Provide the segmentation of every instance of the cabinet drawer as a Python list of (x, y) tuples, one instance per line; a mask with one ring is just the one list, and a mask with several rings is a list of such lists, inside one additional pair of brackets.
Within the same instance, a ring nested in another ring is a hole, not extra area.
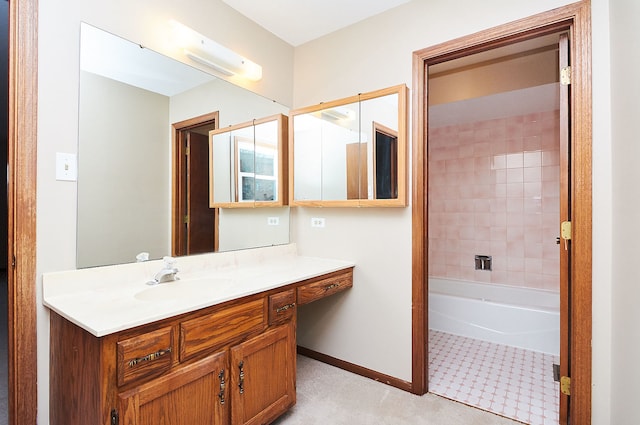
[(299, 286), (297, 289), (297, 301), (299, 305), (306, 304), (336, 293), (352, 287), (353, 283), (353, 275), (352, 268), (348, 270), (320, 280)]
[(282, 323), (292, 318), (295, 312), (295, 292), (294, 288), (289, 290), (285, 291), (269, 296), (269, 325)]
[(173, 332), (171, 327), (167, 327), (133, 337), (117, 342), (117, 385), (121, 386), (131, 382), (158, 375), (171, 368), (172, 362), (172, 339)]
[(204, 352), (217, 349), (228, 344), (239, 341), (249, 336), (257, 334), (266, 328), (265, 317), (265, 298), (256, 300), (228, 307), (216, 312), (180, 323), (180, 360), (183, 361)]

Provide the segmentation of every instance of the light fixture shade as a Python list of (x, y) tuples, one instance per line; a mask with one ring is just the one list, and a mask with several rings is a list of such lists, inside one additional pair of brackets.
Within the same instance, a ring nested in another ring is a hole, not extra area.
[(262, 67), (246, 58), (200, 34), (188, 27), (172, 19), (171, 24), (174, 31), (174, 40), (179, 47), (183, 49), (184, 54), (191, 59), (197, 62), (210, 67), (223, 74), (228, 76), (237, 75), (256, 82), (262, 78)]
[(327, 116), (335, 120), (340, 120), (351, 121), (355, 119), (355, 111), (347, 107), (341, 106), (331, 108), (322, 110), (322, 115)]

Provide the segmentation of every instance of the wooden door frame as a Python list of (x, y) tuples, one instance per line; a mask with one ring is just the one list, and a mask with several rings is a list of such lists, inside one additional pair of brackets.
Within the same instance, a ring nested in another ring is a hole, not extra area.
[(37, 151), (38, 57), (37, 38), (38, 0), (9, 0), (9, 73), (8, 168), (8, 305), (9, 423), (13, 425), (22, 424), (34, 425), (37, 421), (37, 370), (35, 366), (37, 357), (36, 266), (36, 195)]
[(591, 173), (592, 155), (591, 8), (589, 0), (572, 4), (414, 52), (413, 57), (413, 106), (412, 241), (412, 299), (413, 303), (412, 320), (412, 392), (423, 395), (428, 388), (427, 348), (428, 334), (427, 225), (428, 208), (427, 201), (427, 145), (428, 141), (426, 68), (431, 65), (519, 41), (562, 30), (570, 29), (572, 73), (571, 109), (571, 149), (572, 153), (571, 188), (571, 204), (573, 229), (570, 271), (572, 278), (572, 309), (570, 313), (571, 344), (571, 393), (570, 414), (572, 423), (591, 424), (591, 385), (592, 355), (591, 346), (592, 324), (592, 190)]
[[(171, 251), (173, 256), (186, 255), (182, 250), (186, 239), (186, 232), (184, 226), (184, 216), (187, 209), (185, 194), (182, 189), (186, 186), (185, 176), (186, 172), (184, 161), (182, 161), (186, 153), (180, 137), (182, 132), (191, 128), (198, 127), (208, 124), (213, 123), (215, 128), (219, 128), (219, 111), (209, 113), (172, 124), (172, 216), (171, 220), (172, 226), (172, 246)], [(218, 234), (217, 230), (218, 218), (218, 214), (216, 213), (215, 249), (217, 250), (218, 246)]]

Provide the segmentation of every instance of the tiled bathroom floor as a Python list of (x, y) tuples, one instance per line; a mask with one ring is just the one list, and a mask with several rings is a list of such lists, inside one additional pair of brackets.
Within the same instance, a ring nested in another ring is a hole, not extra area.
[(429, 335), (429, 392), (532, 425), (557, 425), (559, 408), (558, 385), (553, 379), (553, 364), (558, 362), (558, 357), (551, 355), (430, 330)]

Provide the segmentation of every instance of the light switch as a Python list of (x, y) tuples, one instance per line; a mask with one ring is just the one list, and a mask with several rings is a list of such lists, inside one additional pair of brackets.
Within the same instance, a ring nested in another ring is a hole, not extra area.
[(68, 153), (61, 153), (57, 152), (56, 155), (56, 180), (65, 181), (77, 181), (77, 155)]

